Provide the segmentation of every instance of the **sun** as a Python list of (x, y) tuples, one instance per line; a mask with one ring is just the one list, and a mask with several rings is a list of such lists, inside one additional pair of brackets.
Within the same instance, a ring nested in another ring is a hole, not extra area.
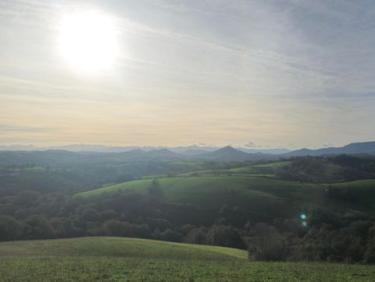
[(95, 72), (109, 69), (113, 66), (118, 55), (119, 48), (118, 43), (118, 33), (114, 18), (101, 12), (90, 10), (70, 13), (63, 16), (59, 25), (58, 46), (59, 51), (64, 59), (75, 71), (84, 72)]

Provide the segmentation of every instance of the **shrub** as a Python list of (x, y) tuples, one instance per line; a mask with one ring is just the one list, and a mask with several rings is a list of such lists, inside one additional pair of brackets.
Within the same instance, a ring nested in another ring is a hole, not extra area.
[(160, 234), (160, 239), (166, 241), (170, 241), (177, 242), (181, 241), (182, 235), (182, 234), (173, 230), (168, 228), (165, 231)]
[(0, 216), (0, 241), (15, 240), (22, 236), (23, 232), (23, 227), (21, 223), (19, 222), (14, 218), (10, 216)]
[(251, 233), (252, 235), (247, 242), (248, 243), (249, 259), (255, 260), (268, 261), (272, 261), (285, 260), (287, 257), (287, 248), (286, 239), (280, 234), (276, 228), (270, 225), (263, 223), (257, 223), (254, 227)]
[(207, 241), (209, 244), (216, 245), (231, 247), (238, 248), (245, 248), (245, 245), (238, 231), (234, 228), (230, 226), (222, 225), (213, 225), (209, 230), (207, 236)]

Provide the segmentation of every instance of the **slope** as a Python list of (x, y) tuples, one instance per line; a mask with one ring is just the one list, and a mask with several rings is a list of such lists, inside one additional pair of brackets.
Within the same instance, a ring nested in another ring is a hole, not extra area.
[(329, 263), (276, 263), (250, 262), (246, 260), (246, 252), (234, 249), (161, 242), (157, 241), (125, 238), (90, 237), (90, 238), (12, 242), (0, 243), (0, 269), (1, 281), (165, 281), (309, 281), (373, 281), (373, 267), (362, 265), (345, 265)]

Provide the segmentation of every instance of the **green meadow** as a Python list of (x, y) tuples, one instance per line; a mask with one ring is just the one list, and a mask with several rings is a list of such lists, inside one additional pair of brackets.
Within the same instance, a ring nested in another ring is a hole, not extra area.
[[(278, 172), (292, 163), (291, 161), (275, 161), (222, 169), (206, 170), (200, 170), (169, 177), (163, 176), (150, 177), (111, 185), (106, 185), (100, 188), (74, 194), (74, 198), (88, 200), (123, 191), (145, 194), (150, 192), (150, 188), (157, 182), (157, 187), (160, 195), (165, 201), (175, 203), (186, 203), (204, 207), (213, 211), (224, 205), (236, 206), (255, 214), (267, 208), (268, 214), (273, 215), (273, 210), (278, 216), (281, 210), (285, 216), (294, 216), (298, 211), (324, 207), (333, 208), (350, 207), (370, 213), (375, 213), (375, 206), (372, 200), (375, 195), (375, 179), (348, 181), (333, 183), (315, 183), (303, 181), (280, 179)], [(329, 188), (340, 196), (334, 200), (328, 197), (327, 190)], [(350, 196), (351, 201), (345, 200)]]
[(170, 281), (333, 281), (372, 281), (375, 276), (375, 268), (371, 266), (322, 263), (262, 262), (252, 262), (247, 260), (247, 252), (242, 250), (221, 247), (165, 242), (151, 240), (109, 237), (88, 237), (76, 239), (66, 239), (8, 242), (0, 243), (0, 281), (7, 281)]

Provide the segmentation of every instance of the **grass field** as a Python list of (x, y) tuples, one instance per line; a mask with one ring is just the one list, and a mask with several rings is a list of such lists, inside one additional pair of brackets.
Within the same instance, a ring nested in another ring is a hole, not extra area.
[(243, 166), (236, 168), (229, 169), (228, 171), (235, 173), (247, 174), (252, 175), (261, 175), (274, 176), (276, 170), (288, 165), (291, 161), (278, 161), (276, 162), (271, 162), (262, 164), (258, 164), (247, 166)]
[(126, 238), (92, 237), (88, 238), (51, 240), (11, 242), (0, 243), (0, 281), (7, 281), (375, 281), (375, 268), (370, 266), (315, 263), (274, 263), (252, 262), (248, 261), (246, 251), (228, 248), (163, 242), (158, 241)]
[[(322, 185), (295, 182), (252, 176), (205, 176), (193, 177), (176, 177), (158, 178), (159, 185), (162, 190), (165, 197), (169, 200), (173, 200), (177, 201), (189, 199), (193, 201), (194, 195), (198, 195), (200, 199), (207, 193), (211, 198), (214, 194), (218, 194), (230, 192), (240, 193), (242, 197), (249, 198), (256, 196), (262, 197), (276, 198), (284, 196), (290, 196), (291, 193), (314, 189), (314, 190), (325, 189)], [(119, 184), (107, 186), (97, 189), (79, 193), (75, 195), (76, 197), (87, 198), (104, 195), (103, 194), (126, 190), (131, 190), (146, 193), (152, 184), (152, 179), (144, 179), (125, 182)]]
[(355, 189), (362, 189), (366, 190), (370, 189), (375, 190), (375, 179), (367, 179), (363, 180), (359, 180), (347, 182), (339, 183), (331, 185), (334, 187), (344, 188)]
[(348, 182), (341, 183), (330, 185), (332, 187), (342, 192), (340, 193), (345, 196), (348, 200), (350, 202), (357, 206), (358, 209), (363, 208), (369, 211), (375, 212), (375, 204), (374, 200), (375, 196), (375, 179), (370, 179), (366, 180), (360, 180)]
[[(320, 205), (324, 202), (324, 194), (325, 186), (314, 184), (285, 181), (277, 179), (257, 176), (235, 175), (227, 175), (225, 176), (192, 176), (159, 178), (158, 181), (162, 196), (167, 202), (182, 203), (188, 203), (197, 206), (203, 207), (209, 212), (216, 213), (223, 205), (236, 206), (252, 214), (259, 214), (259, 216), (272, 216), (284, 214), (286, 216), (292, 216), (300, 211)], [(76, 194), (76, 199), (88, 199), (98, 197), (119, 191), (135, 191), (138, 193), (148, 193), (149, 189), (152, 185), (152, 179), (141, 179), (103, 187), (98, 189)], [(267, 215), (263, 212), (267, 209)]]
[(291, 161), (275, 161), (277, 162), (259, 163), (261, 164), (244, 165), (237, 167), (222, 169), (200, 170), (179, 174), (179, 176), (223, 176), (227, 175), (246, 176), (252, 176), (271, 177), (275, 177), (276, 171), (281, 168), (288, 165)]
[[(307, 210), (319, 207), (341, 208), (345, 207), (359, 210), (370, 213), (375, 215), (375, 205), (372, 200), (375, 196), (375, 180), (364, 180), (331, 184), (317, 184), (295, 181), (289, 181), (278, 179), (276, 175), (277, 170), (290, 164), (290, 160), (247, 165), (225, 169), (195, 171), (178, 175), (174, 177), (158, 177), (159, 186), (165, 201), (180, 203), (187, 203), (205, 208), (212, 211), (216, 211), (225, 205), (239, 207), (256, 216), (262, 210), (267, 210), (267, 216), (271, 217), (274, 212), (282, 211), (284, 216), (288, 217), (293, 216), (302, 210)], [(152, 184), (153, 178), (143, 179), (105, 186), (101, 188), (76, 194), (75, 199), (88, 199), (92, 197), (98, 197), (118, 191), (134, 191), (138, 193), (147, 193)], [(326, 191), (328, 186), (340, 189), (351, 197), (354, 201), (346, 201), (344, 196), (333, 200), (327, 197)]]

